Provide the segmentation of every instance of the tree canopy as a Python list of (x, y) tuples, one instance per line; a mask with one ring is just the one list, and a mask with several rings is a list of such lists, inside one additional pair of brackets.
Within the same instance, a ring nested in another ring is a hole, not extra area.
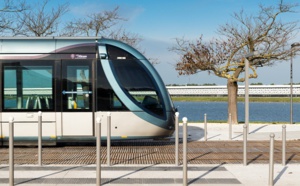
[(270, 66), (279, 61), (283, 61), (289, 59), (291, 55), (291, 41), (299, 30), (298, 21), (290, 22), (285, 22), (280, 16), (287, 13), (293, 13), (298, 4), (287, 4), (280, 1), (278, 5), (266, 7), (262, 5), (259, 5), (259, 12), (252, 15), (247, 15), (244, 10), (232, 14), (233, 21), (219, 26), (217, 32), (220, 37), (219, 38), (215, 38), (207, 42), (201, 37), (195, 41), (189, 41), (182, 38), (176, 38), (177, 43), (171, 50), (178, 53), (180, 57), (176, 67), (180, 74), (193, 74), (202, 71), (207, 71), (219, 77), (228, 79), (229, 81), (236, 82), (243, 82), (244, 78), (239, 76), (244, 70), (244, 58), (246, 54), (256, 51), (260, 54), (249, 58), (252, 73), (249, 78), (256, 78), (257, 76), (255, 68), (257, 66), (266, 65)]

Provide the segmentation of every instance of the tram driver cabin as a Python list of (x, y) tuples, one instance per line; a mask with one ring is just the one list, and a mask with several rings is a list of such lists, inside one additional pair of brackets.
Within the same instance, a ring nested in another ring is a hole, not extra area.
[(161, 78), (148, 60), (140, 53), (130, 46), (119, 41), (101, 38), (65, 38), (61, 37), (41, 38), (16, 37), (10, 38), (0, 38), (1, 45), (0, 62), (1, 73), (0, 84), (1, 97), (0, 102), (0, 116), (1, 120), (0, 133), (0, 145), (5, 145), (9, 137), (8, 119), (14, 116), (15, 132), (15, 140), (21, 142), (37, 141), (37, 123), (38, 111), (42, 111), (43, 125), (43, 143), (48, 142), (54, 144), (61, 141), (95, 140), (96, 118), (101, 118), (102, 138), (106, 139), (106, 123), (107, 113), (111, 113), (111, 139), (134, 139), (164, 137), (172, 135), (174, 128), (174, 114), (175, 110), (173, 104)]

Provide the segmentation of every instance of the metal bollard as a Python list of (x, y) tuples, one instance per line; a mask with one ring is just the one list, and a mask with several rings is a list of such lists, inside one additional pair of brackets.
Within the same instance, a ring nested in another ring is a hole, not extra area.
[(179, 128), (178, 130), (179, 126), (179, 119), (178, 121), (179, 116), (179, 112), (176, 112), (175, 115), (175, 165), (178, 166), (179, 166)]
[(187, 118), (185, 117), (182, 119), (183, 123), (183, 186), (187, 186)]
[(207, 115), (205, 112), (204, 117), (204, 140), (207, 141)]
[(286, 125), (282, 125), (282, 165), (285, 166), (286, 164)]
[(111, 152), (111, 113), (109, 112), (107, 112), (107, 165), (110, 166), (111, 164), (110, 156)]
[(246, 166), (247, 166), (247, 126), (248, 125), (244, 124), (243, 129), (243, 165)]
[(41, 166), (42, 166), (42, 113), (40, 110), (38, 113), (38, 165)]
[(274, 171), (274, 137), (275, 137), (274, 133), (271, 133), (270, 136), (270, 151), (269, 166), (269, 186), (273, 186), (274, 185), (273, 181)]
[(97, 156), (96, 163), (97, 163), (96, 168), (97, 169), (96, 172), (96, 185), (99, 186), (101, 185), (101, 121), (99, 117), (97, 117), (96, 120), (96, 158)]
[(13, 123), (14, 119), (15, 118), (11, 117), (9, 119), (9, 186), (13, 186), (14, 184), (14, 121)]
[(232, 117), (230, 112), (229, 117), (229, 140), (232, 140)]

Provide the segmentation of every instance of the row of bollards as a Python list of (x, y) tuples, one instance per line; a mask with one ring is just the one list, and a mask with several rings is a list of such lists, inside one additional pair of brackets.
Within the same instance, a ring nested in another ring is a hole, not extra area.
[[(96, 185), (99, 186), (101, 185), (101, 120), (98, 116), (96, 119)], [(110, 161), (111, 151), (111, 114), (109, 111), (107, 114), (107, 165), (110, 166), (111, 166), (111, 159)]]
[(97, 117), (96, 120), (96, 132), (97, 130), (96, 137), (96, 185), (99, 186), (101, 185), (101, 121), (99, 117)]
[(273, 186), (275, 184), (273, 184), (274, 168), (274, 137), (275, 137), (274, 133), (271, 133), (270, 136), (270, 148), (269, 163), (269, 186)]
[[(14, 117), (10, 117), (9, 120), (9, 159), (9, 185), (12, 186), (14, 185)], [(41, 166), (42, 166), (42, 113), (40, 110), (38, 113), (38, 165)]]
[[(276, 134), (272, 133), (270, 135), (270, 147), (269, 164), (269, 186), (273, 186), (274, 184), (274, 151), (274, 141), (275, 135)], [(282, 125), (282, 165), (285, 166), (286, 164), (286, 125)]]
[(182, 119), (183, 123), (183, 186), (187, 186), (187, 118), (185, 117)]
[[(185, 117), (182, 119), (183, 123), (183, 185), (186, 186), (187, 184), (187, 118)], [(269, 167), (269, 186), (274, 185), (273, 179), (274, 175), (274, 138), (275, 136), (272, 132), (270, 135), (270, 146)], [(178, 120), (179, 114), (180, 113), (176, 112), (175, 117), (175, 132), (176, 136), (175, 137), (175, 165), (179, 166), (178, 149), (178, 143), (179, 138), (178, 131), (178, 124), (179, 126)], [(247, 167), (247, 141), (248, 127), (245, 123), (243, 126), (243, 165)], [(286, 164), (286, 125), (282, 125), (282, 165), (285, 166)], [(204, 140), (207, 141), (207, 116), (208, 115), (204, 114)], [(233, 139), (232, 138), (232, 129), (231, 114), (229, 114), (229, 140)]]
[[(9, 121), (9, 173), (9, 186), (14, 186), (14, 118), (10, 116)], [(96, 165), (96, 185), (99, 186), (101, 185), (101, 122), (99, 117), (97, 117), (96, 120)], [(38, 114), (38, 165), (42, 167), (42, 112), (39, 111)], [(110, 160), (110, 136), (111, 134), (110, 127), (108, 127), (107, 136), (107, 165), (109, 166), (111, 165)], [(108, 126), (112, 125), (111, 124), (111, 116), (108, 112), (107, 121)]]
[(245, 123), (243, 126), (243, 165), (246, 166), (247, 164), (247, 126)]
[[(10, 116), (9, 121), (9, 181), (9, 185), (12, 186), (14, 185), (14, 118)], [(96, 177), (96, 185), (99, 186), (101, 185), (101, 121), (98, 116), (96, 119)], [(183, 185), (186, 186), (187, 184), (187, 123), (188, 119), (185, 117), (182, 119), (183, 123)], [(274, 165), (274, 134), (270, 134), (270, 151), (269, 174), (269, 185), (273, 185)], [(42, 166), (42, 112), (38, 112), (38, 162), (39, 166)], [(179, 114), (177, 111), (175, 114), (175, 165), (179, 167), (179, 128), (178, 130), (179, 122)], [(110, 154), (111, 140), (110, 142), (111, 134), (111, 115), (108, 111), (107, 116), (107, 124), (108, 128), (107, 133), (107, 165), (110, 166), (111, 165), (110, 158)], [(285, 166), (286, 164), (286, 160), (285, 156), (286, 152), (286, 127), (284, 124), (282, 127), (282, 165)], [(243, 142), (244, 142), (243, 149), (243, 163), (246, 167), (247, 163), (247, 124), (242, 127), (244, 128), (243, 133), (244, 137)], [(206, 113), (204, 116), (204, 127), (205, 129), (204, 134), (205, 142), (207, 139), (207, 126)], [(229, 118), (230, 124), (229, 132), (232, 133), (231, 118)], [(229, 139), (233, 138), (230, 134)]]
[(9, 119), (9, 185), (12, 186), (14, 185), (14, 136), (13, 138), (14, 134), (14, 125), (13, 121), (14, 119), (15, 118), (11, 117)]

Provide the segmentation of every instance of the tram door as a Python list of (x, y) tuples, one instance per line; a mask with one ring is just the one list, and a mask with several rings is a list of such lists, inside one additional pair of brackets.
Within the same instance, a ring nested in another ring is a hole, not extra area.
[(75, 60), (68, 60), (62, 61), (62, 111), (62, 132), (63, 136), (88, 136), (93, 135), (93, 125), (92, 98), (93, 94), (92, 89), (92, 60), (85, 60), (77, 59)]

